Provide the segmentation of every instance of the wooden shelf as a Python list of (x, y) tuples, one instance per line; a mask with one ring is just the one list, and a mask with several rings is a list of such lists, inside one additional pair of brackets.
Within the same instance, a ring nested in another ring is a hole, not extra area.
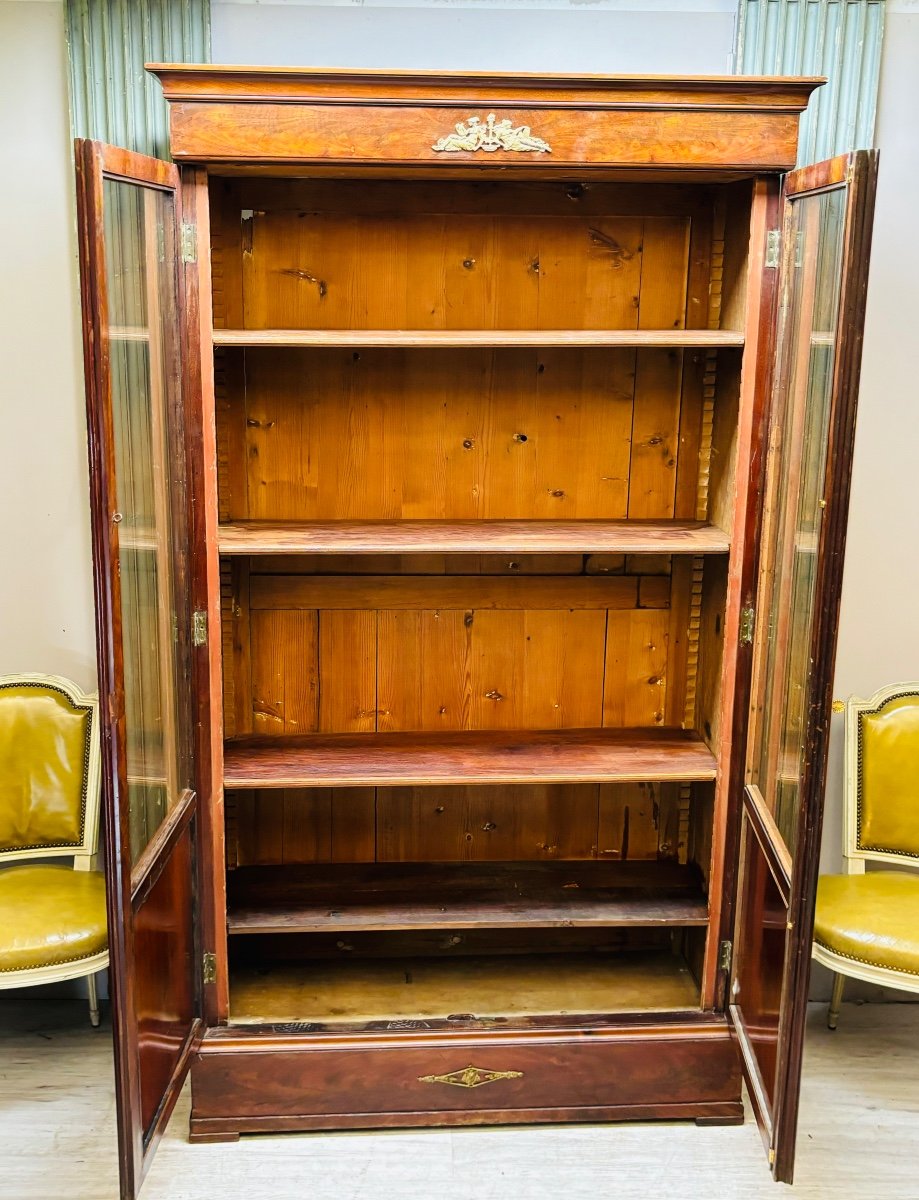
[(541, 783), (635, 781), (690, 781), (715, 779), (716, 765), (713, 755), (696, 733), (672, 728), (585, 730), (311, 735), (230, 739), (225, 744), (224, 784), (228, 788), (392, 786), (423, 786), (429, 784)]
[(541, 553), (612, 553), (693, 554), (725, 553), (730, 549), (729, 534), (716, 526), (696, 521), (601, 521), (595, 520), (565, 521), (485, 520), (479, 521), (399, 520), (391, 521), (322, 521), (306, 523), (237, 522), (220, 526), (218, 534), (219, 552), (226, 555), (393, 553), (491, 553), (506, 554)]
[(697, 868), (670, 862), (541, 862), (529, 863), (321, 865), (289, 868), (239, 868), (228, 876), (228, 927), (230, 934), (306, 933), (445, 929), (610, 927), (619, 926), (706, 926), (709, 914)]
[(744, 346), (744, 333), (736, 330), (678, 329), (648, 330), (594, 329), (445, 330), (297, 329), (213, 329), (214, 347), (397, 348), (506, 348), (545, 347), (730, 348)]

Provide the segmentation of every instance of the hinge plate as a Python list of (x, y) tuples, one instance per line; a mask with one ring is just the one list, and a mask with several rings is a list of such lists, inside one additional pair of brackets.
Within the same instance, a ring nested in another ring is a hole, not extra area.
[(208, 627), (207, 612), (204, 610), (195, 610), (193, 614), (192, 623), (192, 635), (193, 645), (197, 647), (206, 645), (208, 637)]
[(719, 969), (730, 973), (732, 961), (732, 941), (725, 940), (720, 943), (719, 954)]
[(197, 263), (197, 228), (193, 223), (182, 222), (180, 232), (180, 254), (182, 263)]
[(742, 645), (748, 645), (752, 644), (755, 627), (755, 610), (752, 605), (746, 605), (741, 612), (740, 617), (739, 640)]
[(202, 959), (202, 972), (204, 985), (216, 983), (216, 955), (211, 952), (204, 952)]
[(781, 254), (781, 229), (772, 229), (767, 232), (765, 263), (765, 268), (775, 269), (779, 266)]

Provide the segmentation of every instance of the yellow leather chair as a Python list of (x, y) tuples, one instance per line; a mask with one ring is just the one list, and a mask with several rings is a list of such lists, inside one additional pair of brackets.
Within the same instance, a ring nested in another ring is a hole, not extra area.
[(813, 958), (836, 973), (827, 1021), (830, 1029), (836, 1028), (846, 976), (908, 991), (919, 992), (919, 871), (887, 869), (865, 872), (865, 861), (919, 868), (919, 683), (895, 685), (881, 690), (868, 699), (850, 698), (845, 705), (845, 745), (844, 840), (845, 874), (821, 876), (818, 883)]
[[(75, 684), (61, 677), (29, 674), (0, 676), (0, 863), (16, 864), (0, 868), (0, 989), (36, 985), (88, 976), (90, 1022), (100, 1025), (96, 974), (108, 966), (108, 953), (104, 878), (95, 868), (99, 822), (100, 758), (97, 697), (84, 694)], [(72, 865), (33, 861), (61, 857), (73, 858)]]

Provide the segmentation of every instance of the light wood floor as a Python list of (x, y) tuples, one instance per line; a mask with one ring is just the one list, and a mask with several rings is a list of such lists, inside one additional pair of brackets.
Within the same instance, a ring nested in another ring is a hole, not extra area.
[[(845, 1005), (837, 1034), (826, 1032), (822, 1005), (810, 1013), (796, 1183), (791, 1189), (771, 1184), (759, 1135), (751, 1119), (744, 1127), (699, 1129), (691, 1125), (669, 1124), (245, 1137), (237, 1144), (193, 1147), (186, 1142), (188, 1103), (184, 1097), (161, 1144), (143, 1192), (143, 1200), (591, 1200), (773, 1200), (837, 1197), (847, 1200), (917, 1200), (919, 1196), (919, 1005)], [(8, 1200), (117, 1200), (114, 1109), (109, 1034), (90, 1030), (81, 1005), (36, 1001), (31, 1006), (0, 1004), (0, 1198)]]

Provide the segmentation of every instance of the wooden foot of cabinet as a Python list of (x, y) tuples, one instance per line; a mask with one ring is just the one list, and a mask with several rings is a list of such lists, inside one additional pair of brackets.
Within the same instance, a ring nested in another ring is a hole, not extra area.
[(384, 1034), (290, 1036), (276, 1031), (211, 1030), (192, 1069), (191, 1138), (199, 1142), (247, 1132), (526, 1123), (674, 1119), (734, 1123), (743, 1119), (739, 1059), (725, 1023), (715, 1021), (672, 1025), (545, 1031)]
[(741, 1104), (739, 1111), (725, 1115), (696, 1116), (694, 1120), (696, 1125), (701, 1127), (710, 1126), (735, 1125), (742, 1125), (744, 1122), (744, 1112)]

